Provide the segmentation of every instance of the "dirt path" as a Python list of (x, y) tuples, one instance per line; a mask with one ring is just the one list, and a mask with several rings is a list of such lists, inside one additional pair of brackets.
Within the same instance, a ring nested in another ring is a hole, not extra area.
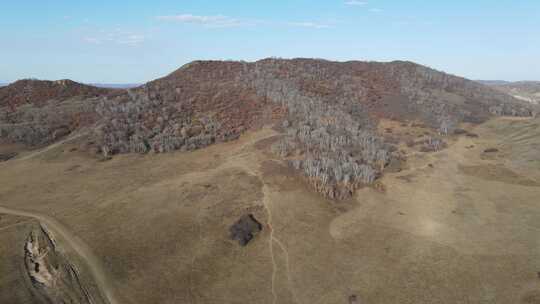
[(40, 150), (24, 156), (20, 158), (16, 159), (16, 161), (21, 161), (30, 159), (56, 148), (66, 143), (79, 138), (83, 136), (88, 134), (90, 132), (81, 132), (83, 133), (74, 134), (60, 141), (50, 145)]
[(119, 303), (116, 299), (110, 283), (105, 274), (104, 268), (99, 259), (81, 239), (74, 235), (62, 224), (55, 219), (49, 216), (32, 212), (13, 209), (0, 206), (0, 213), (1, 213), (32, 218), (37, 220), (56, 236), (60, 236), (64, 242), (66, 244), (72, 248), (86, 264), (87, 268), (90, 272), (96, 283), (103, 295), (110, 304), (115, 304)]
[(276, 243), (283, 253), (285, 257), (285, 262), (286, 276), (289, 290), (294, 299), (295, 303), (300, 303), (297, 297), (296, 293), (292, 287), (292, 281), (290, 271), (289, 254), (284, 244), (276, 237), (274, 233), (274, 229), (272, 225), (272, 221), (271, 202), (269, 198), (270, 193), (267, 185), (263, 185), (263, 204), (267, 214), (267, 223), (270, 233), (268, 241), (269, 245), (269, 250), (273, 267), (272, 275), (271, 280), (271, 284), (273, 299), (273, 303), (276, 303), (277, 299), (277, 295), (275, 291), (275, 282), (277, 271), (277, 264), (275, 258), (274, 248), (273, 244)]
[[(278, 267), (274, 250), (274, 243), (276, 243), (280, 248), (285, 256), (286, 262), (286, 274), (289, 287), (294, 298), (296, 303), (299, 301), (296, 298), (296, 294), (292, 291), (291, 287), (291, 283), (289, 261), (289, 257), (288, 252), (282, 242), (277, 239), (274, 234), (274, 229), (272, 223), (273, 218), (270, 204), (271, 204), (269, 197), (269, 190), (266, 184), (263, 187), (263, 198), (262, 200), (263, 206), (267, 214), (267, 226), (269, 230), (268, 246), (272, 264), (271, 287), (271, 291), (273, 300), (272, 303), (274, 304), (278, 301), (278, 296), (275, 289), (275, 284)], [(255, 174), (255, 171), (250, 168), (245, 168), (248, 172), (260, 178), (262, 178), (257, 174)]]
[[(278, 294), (276, 293), (275, 286), (278, 269), (274, 247), (274, 242), (280, 248), (285, 258), (285, 266), (287, 282), (287, 285), (295, 303), (300, 303), (296, 293), (293, 288), (289, 260), (289, 254), (285, 245), (275, 236), (273, 224), (272, 205), (270, 198), (270, 189), (263, 181), (263, 198), (262, 200), (263, 206), (267, 214), (267, 224), (269, 231), (268, 245), (272, 264), (271, 287), (271, 291), (273, 299), (272, 303), (276, 303), (278, 299)], [(254, 147), (257, 142), (268, 138), (277, 134), (277, 133), (269, 129), (265, 130), (266, 131), (248, 141), (241, 146), (238, 154), (230, 158), (230, 164), (235, 167), (239, 167), (249, 174), (256, 177), (262, 181), (263, 179), (260, 170), (260, 161), (250, 159), (246, 150)]]
[(272, 226), (272, 216), (268, 201), (267, 191), (267, 187), (265, 184), (263, 187), (263, 204), (268, 216), (267, 223), (270, 233), (268, 241), (269, 245), (269, 250), (272, 263), (271, 289), (271, 291), (273, 298), (273, 304), (275, 304), (277, 300), (277, 295), (275, 291), (275, 281), (277, 270), (277, 264), (275, 260), (275, 257), (273, 249), (274, 237), (274, 230)]

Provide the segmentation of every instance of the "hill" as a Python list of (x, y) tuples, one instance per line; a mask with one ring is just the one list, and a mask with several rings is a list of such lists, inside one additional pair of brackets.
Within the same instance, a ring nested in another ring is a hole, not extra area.
[(95, 109), (95, 103), (100, 97), (118, 94), (117, 90), (99, 88), (82, 84), (69, 80), (47, 81), (28, 79), (20, 80), (0, 89), (0, 137), (16, 143), (23, 143), (30, 146), (37, 146), (51, 143), (78, 129), (91, 125), (96, 120)]
[(6, 106), (15, 108), (24, 104), (30, 104), (38, 106), (43, 106), (48, 100), (64, 100), (73, 97), (89, 98), (99, 96), (107, 93), (108, 91), (104, 89), (82, 84), (69, 80), (46, 81), (31, 79), (26, 79), (17, 81), (0, 89), (0, 106)]
[[(100, 151), (106, 158), (113, 154), (133, 152), (142, 153), (152, 152), (159, 153), (177, 150), (193, 150), (237, 138), (246, 131), (256, 129), (267, 124), (275, 124), (281, 131), (281, 138), (272, 148), (275, 153), (290, 162), (318, 191), (331, 198), (348, 198), (360, 186), (374, 183), (388, 166), (402, 158), (398, 149), (400, 143), (412, 141), (421, 150), (439, 151), (445, 144), (441, 136), (450, 134), (462, 123), (480, 123), (495, 115), (532, 116), (530, 104), (475, 82), (440, 72), (414, 63), (399, 61), (386, 63), (370, 62), (337, 62), (309, 59), (266, 59), (253, 63), (239, 62), (199, 61), (193, 62), (162, 78), (129, 90), (105, 90), (69, 82), (19, 82), (0, 90), (1, 101), (11, 106), (3, 108), (3, 126), (0, 134), (12, 140), (33, 144), (44, 144), (58, 139), (77, 129), (88, 133), (88, 146)], [(418, 140), (407, 135), (380, 133), (379, 122), (383, 119), (422, 125), (431, 130)], [(11, 105), (19, 105), (23, 102), (32, 106), (20, 109)], [(50, 106), (41, 108), (46, 103)]]
[(46, 88), (44, 98), (21, 98), (24, 102), (11, 104), (8, 97), (0, 108), (0, 303), (317, 303), (536, 303), (540, 297), (538, 278), (540, 254), (538, 247), (540, 179), (540, 118), (532, 118), (534, 106), (495, 89), (409, 62), (335, 62), (307, 59), (282, 60), (268, 59), (252, 63), (238, 62), (196, 61), (162, 78), (133, 89), (95, 91), (93, 87), (62, 91), (38, 82), (30, 88)]

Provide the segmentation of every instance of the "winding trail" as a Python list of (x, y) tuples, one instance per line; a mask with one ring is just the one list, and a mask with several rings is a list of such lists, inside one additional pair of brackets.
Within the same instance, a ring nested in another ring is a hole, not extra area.
[(0, 206), (0, 213), (19, 216), (28, 217), (37, 220), (56, 236), (60, 236), (64, 242), (76, 252), (87, 267), (105, 299), (110, 304), (119, 304), (112, 289), (112, 285), (105, 274), (104, 268), (100, 260), (92, 251), (89, 246), (84, 243), (81, 239), (74, 235), (61, 223), (52, 217), (45, 215), (32, 212), (14, 209)]
[(267, 223), (270, 233), (269, 240), (268, 238), (269, 245), (269, 249), (273, 267), (272, 269), (271, 286), (271, 290), (273, 298), (273, 304), (275, 304), (277, 300), (277, 295), (275, 291), (275, 280), (277, 269), (277, 265), (275, 259), (273, 248), (274, 236), (274, 230), (272, 226), (272, 214), (268, 202), (268, 190), (266, 184), (263, 187), (263, 204), (268, 216)]
[(295, 302), (296, 303), (300, 303), (300, 302), (296, 294), (296, 293), (292, 287), (292, 279), (290, 273), (289, 253), (288, 252), (285, 246), (278, 238), (274, 236), (273, 239), (283, 252), (285, 256), (285, 259), (286, 273), (289, 289), (292, 295)]
[(79, 138), (88, 134), (90, 132), (88, 131), (86, 132), (85, 132), (74, 134), (62, 140), (48, 146), (40, 150), (30, 154), (24, 156), (20, 158), (14, 159), (17, 161), (21, 161), (30, 159), (35, 157), (46, 152), (56, 148), (66, 143)]
[(263, 181), (262, 175), (258, 166), (261, 164), (256, 160), (251, 161), (246, 155), (247, 151), (246, 150), (253, 147), (258, 142), (277, 134), (271, 130), (267, 130), (267, 133), (259, 137), (255, 137), (243, 144), (238, 151), (239, 153), (229, 158), (229, 163), (234, 167), (238, 167), (242, 169), (247, 173), (259, 179), (263, 184), (262, 190), (263, 194), (262, 203), (267, 215), (267, 224), (269, 231), (268, 245), (272, 264), (271, 291), (273, 299), (272, 303), (275, 304), (277, 302), (278, 296), (275, 289), (275, 285), (278, 268), (275, 255), (274, 246), (274, 242), (276, 243), (283, 253), (285, 257), (285, 264), (287, 281), (289, 290), (293, 298), (295, 303), (300, 303), (295, 291), (292, 287), (292, 280), (290, 274), (289, 254), (285, 246), (274, 234), (272, 210), (271, 212), (270, 192), (269, 187)]
[(295, 303), (300, 303), (295, 292), (292, 287), (292, 280), (290, 275), (290, 271), (289, 254), (285, 246), (274, 234), (274, 230), (272, 224), (272, 214), (268, 199), (269, 193), (268, 186), (264, 184), (263, 189), (263, 204), (266, 211), (268, 217), (267, 221), (267, 225), (269, 229), (270, 233), (268, 241), (269, 243), (269, 249), (273, 267), (272, 272), (271, 283), (271, 287), (273, 298), (273, 304), (275, 304), (277, 300), (277, 295), (275, 291), (275, 282), (277, 270), (277, 264), (275, 260), (274, 247), (274, 241), (282, 251), (285, 256), (285, 260), (286, 274), (289, 290), (294, 299)]

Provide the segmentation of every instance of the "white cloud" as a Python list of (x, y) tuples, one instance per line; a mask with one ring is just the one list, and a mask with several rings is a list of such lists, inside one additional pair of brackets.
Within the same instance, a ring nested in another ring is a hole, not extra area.
[(248, 24), (245, 22), (241, 22), (240, 20), (226, 16), (221, 15), (209, 16), (200, 16), (189, 14), (183, 14), (179, 15), (174, 15), (158, 16), (157, 19), (163, 21), (171, 21), (183, 23), (196, 24), (201, 25), (207, 27), (217, 28), (228, 27), (233, 27)]
[(136, 34), (130, 34), (130, 35), (119, 37), (117, 37), (116, 42), (118, 44), (132, 46), (136, 46), (144, 42), (146, 38), (144, 35)]
[[(349, 0), (345, 2), (345, 5), (352, 6), (362, 6), (364, 7), (368, 5), (368, 2), (366, 1), (353, 0)], [(374, 13), (379, 13), (383, 11), (382, 9), (376, 8), (369, 8), (369, 10), (367, 11)]]
[(331, 26), (324, 24), (317, 23), (313, 22), (289, 22), (285, 24), (290, 26), (297, 27), (303, 27), (308, 28), (321, 29), (330, 28)]
[(122, 30), (118, 29), (115, 29), (111, 31), (105, 30), (101, 30), (94, 34), (85, 36), (83, 40), (88, 43), (97, 45), (108, 44), (112, 44), (130, 46), (137, 46), (141, 44), (146, 40), (147, 36), (140, 34)]
[(364, 6), (368, 4), (366, 1), (350, 0), (345, 2), (345, 5), (354, 6)]
[(98, 38), (94, 37), (86, 37), (82, 39), (84, 40), (84, 41), (88, 43), (95, 44), (102, 44), (102, 40)]
[(258, 25), (259, 26), (283, 26), (300, 27), (318, 29), (330, 28), (331, 26), (322, 23), (301, 21), (288, 22), (264, 20), (256, 20), (240, 19), (222, 15), (208, 16), (201, 16), (189, 14), (181, 14), (179, 15), (168, 15), (158, 16), (155, 18), (161, 21), (175, 22), (187, 24), (194, 24), (209, 28), (224, 28), (229, 27), (252, 26)]

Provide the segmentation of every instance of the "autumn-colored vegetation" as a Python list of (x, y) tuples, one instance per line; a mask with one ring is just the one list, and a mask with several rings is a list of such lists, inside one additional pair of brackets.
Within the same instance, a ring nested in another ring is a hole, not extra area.
[(49, 143), (78, 129), (87, 129), (89, 133), (88, 142), (107, 156), (117, 153), (159, 153), (177, 150), (193, 150), (215, 143), (234, 139), (247, 130), (271, 123), (278, 124), (284, 135), (273, 147), (273, 151), (290, 162), (291, 166), (303, 173), (318, 191), (331, 198), (347, 198), (361, 185), (373, 183), (396, 154), (393, 142), (376, 130), (380, 118), (402, 121), (419, 121), (429, 128), (437, 131), (439, 137), (430, 137), (421, 143), (423, 151), (436, 151), (444, 148), (444, 141), (440, 137), (452, 134), (461, 122), (481, 123), (493, 115), (531, 116), (532, 110), (529, 104), (475, 82), (440, 72), (409, 62), (334, 62), (310, 59), (266, 59), (254, 63), (240, 62), (198, 61), (187, 65), (167, 76), (131, 90), (106, 90), (83, 85), (68, 81), (46, 82), (27, 80), (0, 89), (0, 136), (15, 141), (33, 145)]

